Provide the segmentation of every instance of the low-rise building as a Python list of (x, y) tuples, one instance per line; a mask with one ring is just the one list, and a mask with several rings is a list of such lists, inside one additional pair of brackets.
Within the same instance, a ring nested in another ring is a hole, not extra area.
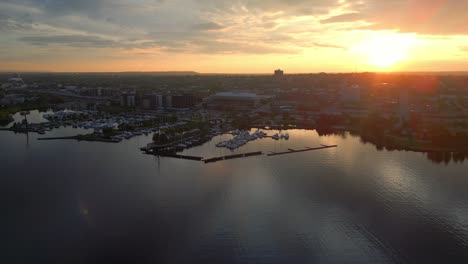
[(259, 104), (260, 98), (256, 94), (250, 93), (241, 93), (225, 92), (221, 92), (223, 93), (218, 93), (206, 99), (205, 103), (208, 109), (225, 110), (250, 110), (255, 108)]

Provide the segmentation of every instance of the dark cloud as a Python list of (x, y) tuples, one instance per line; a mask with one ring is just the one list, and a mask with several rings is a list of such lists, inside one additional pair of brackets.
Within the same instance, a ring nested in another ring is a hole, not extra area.
[(44, 46), (51, 45), (61, 45), (73, 47), (77, 47), (102, 48), (111, 47), (116, 45), (115, 41), (110, 40), (95, 36), (83, 35), (58, 35), (56, 36), (34, 36), (24, 37), (20, 38), (20, 41), (28, 43), (34, 45)]
[(56, 15), (80, 14), (91, 15), (95, 14), (99, 11), (106, 5), (109, 5), (113, 2), (104, 0), (7, 0), (3, 2), (7, 2), (26, 5), (27, 5), (39, 8), (49, 13)]

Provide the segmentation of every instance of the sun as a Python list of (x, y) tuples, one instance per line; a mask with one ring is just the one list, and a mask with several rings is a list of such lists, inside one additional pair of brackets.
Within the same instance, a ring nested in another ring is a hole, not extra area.
[(374, 33), (376, 32), (370, 34), (366, 39), (355, 46), (353, 50), (365, 57), (367, 60), (367, 64), (379, 68), (389, 68), (396, 65), (401, 62), (408, 60), (410, 47), (411, 49), (415, 43), (415, 36), (411, 34), (383, 33)]

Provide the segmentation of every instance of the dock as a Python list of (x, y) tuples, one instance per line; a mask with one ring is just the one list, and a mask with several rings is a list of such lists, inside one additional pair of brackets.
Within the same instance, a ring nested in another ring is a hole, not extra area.
[(175, 158), (180, 159), (190, 160), (197, 161), (202, 161), (203, 159), (203, 157), (191, 156), (182, 155), (174, 154), (158, 154), (158, 156), (165, 157)]
[(52, 137), (42, 138), (38, 138), (36, 139), (40, 141), (57, 140), (72, 140), (70, 139), (78, 140), (79, 136), (69, 136), (67, 137)]
[(164, 157), (172, 158), (189, 160), (196, 161), (202, 161), (203, 159), (203, 157), (193, 156), (181, 155), (175, 154), (177, 153), (163, 152), (155, 152), (148, 149), (142, 148), (143, 153), (149, 155)]
[(212, 158), (202, 160), (206, 163), (212, 163), (224, 160), (229, 160), (234, 159), (251, 157), (256, 156), (263, 155), (263, 152), (259, 151), (260, 152), (254, 152), (239, 154), (225, 156)]
[[(253, 152), (236, 154), (224, 156), (216, 157), (205, 159), (203, 157), (193, 156), (179, 155), (174, 152), (158, 152), (151, 148), (146, 147), (141, 149), (145, 154), (157, 156), (189, 160), (196, 161), (202, 161), (206, 164), (235, 159), (246, 158), (256, 156), (265, 155), (262, 151)], [(338, 147), (338, 145), (331, 145), (329, 146), (325, 145), (321, 145), (321, 147), (312, 148), (307, 146), (305, 149), (297, 150), (293, 149), (289, 149), (285, 152), (277, 152), (279, 153), (272, 152), (266, 156), (273, 156), (290, 154), (302, 152), (332, 148)]]
[(288, 149), (289, 151), (284, 152), (280, 152), (267, 154), (267, 156), (274, 156), (290, 154), (304, 152), (318, 150), (331, 148), (335, 148), (339, 146), (337, 145), (333, 145), (329, 146), (323, 145), (320, 147), (313, 148), (307, 147), (306, 149), (298, 150)]

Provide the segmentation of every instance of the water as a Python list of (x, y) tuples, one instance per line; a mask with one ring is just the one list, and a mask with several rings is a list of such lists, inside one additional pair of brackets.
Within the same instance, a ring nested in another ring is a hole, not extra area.
[[(468, 162), (432, 163), (423, 153), (377, 151), (373, 145), (361, 143), (360, 139), (349, 135), (320, 137), (315, 131), (290, 130), (291, 141), (257, 140), (234, 152), (265, 151), (280, 151), (337, 143), (338, 148), (272, 157), (262, 156), (208, 164), (198, 162), (142, 155), (138, 149), (151, 141), (151, 135), (134, 138), (115, 144), (68, 141), (36, 141), (38, 136), (0, 132), (0, 158), (3, 214), (0, 221), (2, 240), (0, 259), (2, 263), (101, 263), (105, 262), (158, 263), (466, 263), (468, 256)], [(205, 145), (184, 151), (183, 154), (210, 157), (233, 153), (228, 150), (216, 148), (214, 144), (230, 136), (220, 136)], [(69, 128), (62, 128), (44, 135), (68, 135), (88, 132)]]

